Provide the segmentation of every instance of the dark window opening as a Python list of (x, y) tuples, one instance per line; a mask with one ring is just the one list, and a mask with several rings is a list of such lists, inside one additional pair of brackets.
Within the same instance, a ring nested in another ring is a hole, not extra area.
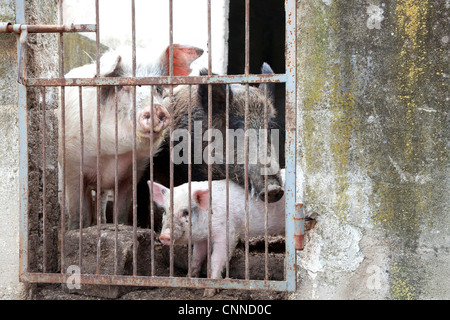
[[(264, 1), (253, 1), (250, 5), (250, 59), (249, 57), (250, 64), (249, 68), (251, 74), (257, 74), (261, 73), (261, 67), (264, 62), (268, 63), (276, 74), (285, 73), (285, 0), (266, 0)], [(245, 69), (245, 1), (241, 0), (230, 0), (229, 22), (228, 75), (243, 74)], [(285, 136), (284, 132), (285, 122), (285, 88), (284, 84), (276, 84), (275, 103), (277, 107), (277, 123), (280, 124), (282, 130), (280, 136), (280, 166), (284, 168), (284, 150)]]

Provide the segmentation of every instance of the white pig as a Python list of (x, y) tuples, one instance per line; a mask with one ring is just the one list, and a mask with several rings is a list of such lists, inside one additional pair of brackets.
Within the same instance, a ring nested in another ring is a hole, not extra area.
[[(118, 200), (118, 223), (129, 223), (132, 199), (133, 102), (133, 86), (117, 86), (117, 93), (113, 86), (104, 86), (100, 88), (101, 168), (101, 188), (98, 192), (114, 188), (115, 176), (115, 105), (117, 100), (118, 108)], [(65, 92), (65, 174), (66, 208), (69, 218), (69, 229), (77, 229), (80, 225), (80, 157), (81, 153), (79, 87), (66, 87)], [(136, 146), (137, 180), (139, 180), (150, 158), (150, 135), (154, 135), (153, 154), (157, 151), (164, 137), (164, 133), (170, 122), (170, 115), (162, 103), (161, 88), (154, 87), (153, 112), (152, 118), (150, 86), (136, 87)], [(83, 227), (92, 225), (95, 221), (92, 206), (92, 192), (97, 186), (97, 87), (82, 87), (82, 108), (84, 143), (83, 173), (84, 193), (81, 199), (83, 209), (81, 213)], [(169, 47), (164, 52), (154, 53), (145, 49), (138, 49), (137, 54), (136, 77), (168, 76), (169, 72)], [(131, 47), (126, 50), (109, 51), (100, 58), (100, 77), (132, 77)], [(173, 51), (173, 76), (186, 76), (191, 72), (190, 65), (193, 61), (202, 55), (203, 51), (199, 48), (174, 44)], [(96, 74), (96, 64), (94, 63), (73, 69), (64, 76), (67, 78), (94, 78)], [(59, 120), (59, 160), (61, 165), (62, 157), (62, 124), (61, 106), (56, 110)], [(153, 133), (150, 129), (153, 121)]]
[[(189, 231), (188, 188), (187, 183), (174, 188), (173, 221), (173, 238), (171, 242), (171, 227), (172, 213), (170, 209), (170, 190), (157, 183), (153, 183), (153, 198), (156, 203), (164, 208), (163, 225), (160, 240), (164, 245), (177, 244), (187, 244)], [(208, 221), (208, 202), (209, 196), (208, 181), (191, 182), (191, 211), (193, 251), (192, 270), (193, 276), (198, 276), (207, 253)], [(219, 280), (226, 263), (226, 184), (225, 180), (212, 181), (212, 228), (211, 232), (212, 236), (211, 277)], [(245, 190), (237, 184), (229, 181), (229, 252), (231, 257), (239, 239), (245, 235)], [(265, 203), (259, 199), (250, 197), (248, 201), (249, 211), (249, 237), (265, 235)], [(284, 234), (285, 228), (285, 200), (283, 196), (278, 202), (268, 203), (268, 235)], [(283, 186), (285, 178), (285, 169), (280, 170)], [(214, 290), (206, 289), (205, 295), (214, 294)], [(150, 180), (148, 184), (151, 189)]]

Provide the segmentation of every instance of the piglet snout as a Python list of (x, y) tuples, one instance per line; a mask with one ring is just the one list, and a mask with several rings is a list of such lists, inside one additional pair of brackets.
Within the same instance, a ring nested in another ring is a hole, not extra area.
[(153, 121), (153, 132), (157, 133), (167, 128), (170, 122), (170, 115), (166, 108), (160, 105), (153, 105), (153, 120), (152, 117), (152, 113), (151, 106), (147, 106), (140, 112), (138, 122), (139, 122), (140, 130), (144, 133), (151, 134), (152, 125), (151, 121)]
[(170, 229), (168, 228), (164, 230), (161, 233), (160, 238), (159, 236), (160, 242), (164, 245), (170, 245)]

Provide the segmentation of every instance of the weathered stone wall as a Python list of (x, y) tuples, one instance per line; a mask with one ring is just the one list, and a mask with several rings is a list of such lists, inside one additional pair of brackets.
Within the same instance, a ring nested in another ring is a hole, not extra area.
[[(1, 34), (0, 39), (0, 139), (2, 143), (0, 158), (0, 174), (2, 181), (0, 192), (1, 217), (0, 222), (0, 246), (2, 253), (0, 260), (0, 297), (7, 299), (23, 298), (27, 293), (26, 287), (19, 282), (19, 222), (20, 212), (19, 199), (19, 140), (18, 117), (17, 47), (15, 34)], [(30, 250), (29, 260), (30, 270), (42, 270), (43, 257), (42, 246), (42, 154), (42, 95), (39, 89), (27, 89), (29, 160), (29, 202), (30, 216), (28, 230)], [(57, 134), (56, 120), (51, 111), (57, 105), (58, 93), (56, 89), (47, 89), (46, 94), (46, 115), (45, 124), (48, 134), (46, 139), (47, 151), (47, 237), (48, 271), (57, 269), (57, 240), (59, 220), (58, 210), (56, 148)], [(57, 35), (42, 35), (30, 34), (28, 38), (27, 61), (27, 72), (29, 77), (53, 77), (57, 69)], [(56, 7), (55, 2), (28, 0), (26, 4), (25, 20), (27, 24), (56, 24)], [(0, 20), (15, 23), (15, 1), (9, 0), (0, 5)]]
[[(19, 259), (18, 251), (19, 245), (19, 214), (18, 158), (18, 133), (17, 102), (17, 86), (15, 80), (17, 76), (16, 41), (15, 36), (0, 34), (0, 146), (0, 175), (2, 179), (0, 186), (0, 253), (0, 299), (17, 299), (23, 296), (25, 289), (18, 281)], [(8, 0), (0, 4), (0, 21), (15, 21), (14, 0)]]
[(292, 298), (383, 299), (425, 299), (450, 298), (450, 216), (449, 140), (450, 136), (448, 106), (449, 76), (448, 23), (449, 1), (373, 0), (311, 0), (298, 2), (298, 78), (299, 164), (305, 174), (301, 186), (304, 190), (303, 197), (307, 210), (319, 213), (320, 221), (309, 235), (305, 250), (299, 254), (299, 292)]

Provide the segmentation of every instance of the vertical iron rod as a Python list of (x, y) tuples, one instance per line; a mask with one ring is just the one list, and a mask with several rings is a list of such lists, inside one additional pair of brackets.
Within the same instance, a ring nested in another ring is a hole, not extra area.
[(84, 164), (84, 139), (83, 118), (83, 114), (82, 91), (82, 85), (79, 88), (79, 100), (80, 134), (80, 143), (81, 147), (80, 154), (80, 171), (79, 182), (80, 186), (79, 187), (79, 198), (80, 196), (79, 203), (80, 206), (79, 211), (79, 226), (80, 230), (79, 239), (79, 264), (80, 272), (81, 274), (82, 262), (82, 239), (83, 219), (83, 215), (82, 213), (84, 209), (83, 207), (84, 205), (84, 174), (83, 170)]
[[(170, 124), (170, 174), (170, 210), (171, 214), (170, 229), (170, 263), (169, 272), (171, 277), (173, 276), (174, 268), (174, 246), (173, 239), (174, 213), (173, 215), (174, 199), (173, 193), (174, 185), (174, 175), (173, 177), (174, 165), (172, 159), (173, 145), (173, 141), (172, 137), (174, 128), (173, 121), (171, 121)], [(169, 77), (173, 77), (174, 66), (173, 65), (174, 54), (173, 41), (173, 0), (169, 0)], [(173, 118), (173, 106), (174, 108), (173, 99), (173, 85), (171, 85), (169, 90), (170, 106), (170, 114), (172, 120)]]
[(249, 281), (249, 202), (248, 204), (249, 196), (249, 177), (248, 173), (249, 147), (248, 124), (249, 104), (249, 85), (247, 82), (246, 86), (245, 107), (244, 133), (245, 131), (244, 144), (244, 168), (245, 182), (244, 180), (245, 196), (244, 200), (245, 202), (245, 279)]
[[(61, 216), (61, 273), (65, 272), (65, 215), (66, 187), (65, 185), (66, 181), (66, 161), (65, 146), (66, 144), (65, 137), (65, 88), (63, 85), (61, 88), (61, 123), (62, 131), (61, 129), (62, 151), (62, 185), (61, 208), (62, 213)], [(64, 34), (60, 32), (59, 37), (59, 76), (64, 78)], [(58, 13), (59, 11), (58, 20), (59, 24), (63, 24), (64, 21), (63, 16), (63, 0), (59, 0), (58, 3)]]
[(45, 87), (41, 87), (42, 101), (42, 176), (42, 203), (43, 211), (42, 215), (43, 225), (43, 272), (46, 273), (47, 269), (47, 238), (46, 234), (47, 224), (46, 195), (46, 145), (46, 96)]
[(191, 125), (192, 117), (191, 113), (192, 111), (192, 87), (193, 86), (189, 85), (189, 92), (188, 115), (188, 172), (188, 201), (189, 221), (189, 225), (188, 248), (188, 277), (192, 277), (192, 268), (191, 264), (192, 256), (192, 214), (191, 210), (192, 202), (191, 204), (192, 194), (191, 186), (192, 172), (191, 160), (192, 158), (192, 141), (191, 137), (192, 133), (192, 123)]
[[(244, 158), (245, 166), (244, 164), (245, 180), (244, 186), (245, 188), (245, 279), (248, 280), (249, 278), (249, 216), (248, 193), (249, 184), (248, 177), (248, 161), (249, 157), (248, 153), (249, 143), (248, 131), (249, 97), (249, 85), (250, 84), (246, 83), (245, 112), (245, 120), (244, 118), (245, 125), (244, 154)], [(250, 1), (246, 0), (245, 3), (245, 75), (249, 75), (249, 44), (250, 40), (249, 35), (250, 5)]]
[[(132, 183), (133, 205), (133, 209), (132, 213), (133, 217), (133, 275), (136, 276), (137, 274), (137, 167), (136, 144), (137, 146), (136, 135), (137, 126), (136, 124), (137, 120), (136, 97), (136, 86), (133, 86), (132, 94), (133, 98), (132, 103), (133, 101), (133, 125), (132, 158), (133, 163), (132, 168)], [(132, 77), (135, 78), (136, 76), (136, 41), (135, 8), (135, 0), (131, 0), (131, 4), (132, 28)]]
[(265, 145), (264, 156), (264, 177), (265, 199), (264, 203), (265, 213), (265, 280), (269, 280), (268, 259), (268, 218), (268, 180), (267, 169), (268, 141), (269, 137), (268, 126), (268, 108), (267, 104), (268, 94), (268, 83), (264, 87), (264, 94), (265, 98), (264, 103), (264, 127), (266, 135), (264, 135), (265, 142), (264, 147)]
[[(208, 198), (208, 227), (207, 256), (207, 273), (208, 277), (211, 277), (211, 267), (212, 243), (211, 239), (212, 235), (212, 174), (211, 155), (211, 151), (212, 150), (208, 149), (208, 191), (209, 189)], [(207, 14), (208, 36), (208, 75), (212, 75), (212, 54), (211, 50), (212, 46), (211, 41), (211, 0), (207, 0), (207, 7), (208, 11)], [(212, 127), (212, 84), (208, 84), (208, 143), (211, 143), (212, 135), (211, 129)]]
[(114, 86), (115, 96), (114, 102), (115, 109), (114, 107), (115, 115), (114, 121), (115, 123), (115, 169), (114, 192), (113, 216), (115, 230), (114, 251), (114, 275), (117, 275), (118, 265), (118, 199), (119, 197), (118, 192), (119, 186), (118, 175), (119, 177), (118, 168), (118, 143), (119, 139), (118, 124), (118, 100), (117, 96), (118, 94), (118, 90), (117, 86)]
[(154, 115), (154, 109), (153, 98), (154, 100), (153, 91), (153, 86), (150, 86), (150, 106), (151, 112), (150, 133), (151, 131), (150, 140), (150, 183), (151, 181), (150, 190), (150, 218), (151, 240), (151, 275), (154, 276), (155, 274), (155, 259), (154, 250), (155, 246), (154, 239), (154, 218), (153, 195), (153, 184), (154, 180), (153, 159), (153, 155), (154, 149), (153, 151), (154, 137), (154, 121), (153, 123)]
[(225, 272), (226, 274), (226, 278), (229, 278), (230, 264), (229, 265), (230, 257), (230, 252), (229, 217), (229, 165), (228, 161), (229, 157), (228, 151), (229, 153), (229, 97), (230, 99), (229, 92), (230, 88), (228, 84), (226, 86), (226, 99), (225, 114), (226, 116), (225, 125), (226, 153), (225, 151), (226, 157), (225, 169), (226, 183), (226, 251), (227, 249), (226, 256), (226, 268)]
[[(101, 127), (100, 129), (101, 124), (100, 113), (101, 113), (100, 102), (100, 96), (101, 90), (100, 86), (97, 86), (97, 152), (97, 168), (96, 166), (97, 173), (96, 196), (96, 203), (97, 225), (97, 266), (96, 273), (100, 275), (100, 266), (101, 244), (100, 232), (101, 224)], [(96, 77), (100, 77), (100, 53), (99, 46), (100, 48), (99, 27), (99, 0), (96, 0), (95, 4), (96, 8), (95, 9), (97, 29), (96, 38)]]
[(250, 0), (245, 0), (245, 68), (244, 72), (247, 76), (250, 72), (250, 65), (249, 61), (250, 57)]

